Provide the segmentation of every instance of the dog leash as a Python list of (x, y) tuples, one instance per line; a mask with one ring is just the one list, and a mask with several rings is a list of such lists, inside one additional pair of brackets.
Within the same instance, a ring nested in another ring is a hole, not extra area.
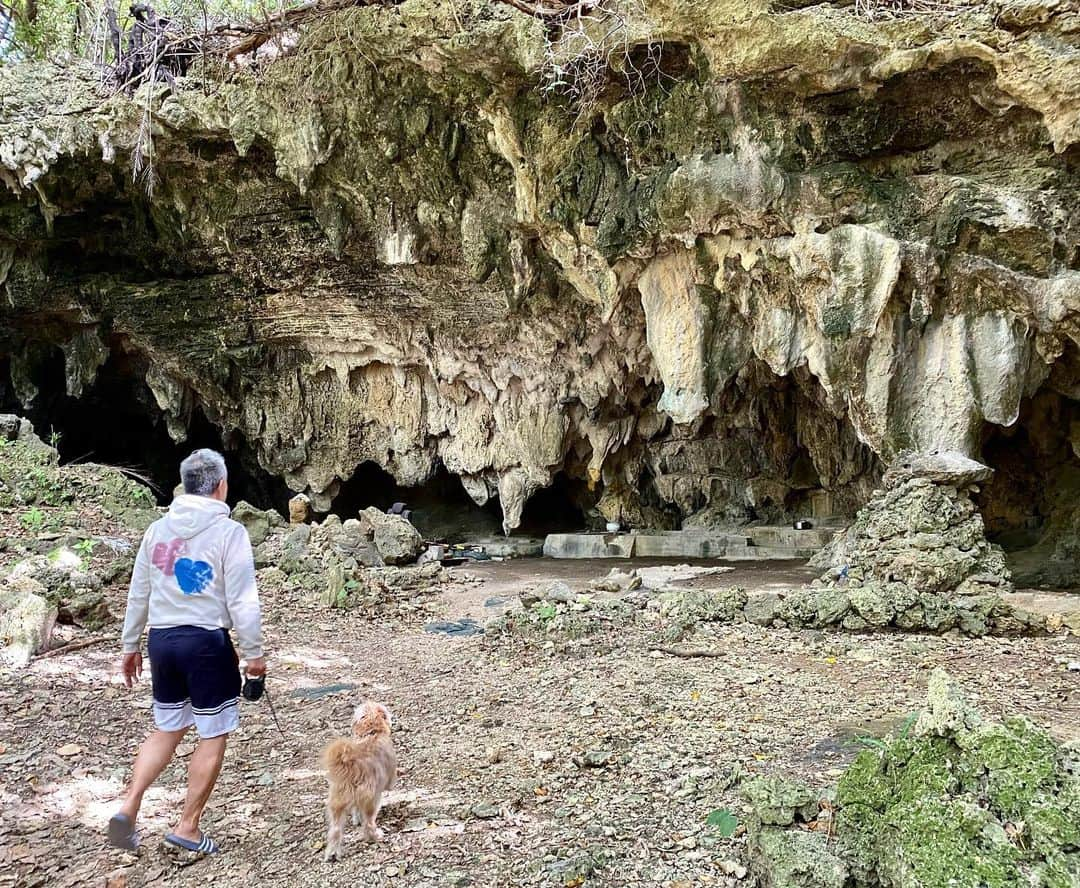
[(264, 689), (264, 695), (268, 704), (273, 720), (278, 731), (282, 738), (287, 740), (287, 738), (279, 723), (268, 689)]
[(265, 680), (265, 676), (252, 677), (245, 675), (241, 693), (244, 698), (250, 701), (258, 701), (262, 696), (266, 699), (275, 725), (282, 738), (288, 740), (279, 723)]

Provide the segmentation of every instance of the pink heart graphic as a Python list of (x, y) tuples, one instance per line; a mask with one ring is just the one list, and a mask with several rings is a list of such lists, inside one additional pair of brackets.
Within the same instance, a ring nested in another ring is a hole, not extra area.
[(175, 539), (167, 543), (157, 543), (154, 547), (151, 559), (152, 563), (167, 576), (174, 576), (175, 564), (184, 546), (184, 541), (180, 539)]

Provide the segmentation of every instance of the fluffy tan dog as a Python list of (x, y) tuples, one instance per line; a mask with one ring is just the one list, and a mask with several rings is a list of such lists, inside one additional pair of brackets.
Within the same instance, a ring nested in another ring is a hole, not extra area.
[(362, 825), (365, 839), (369, 841), (380, 841), (384, 833), (376, 826), (382, 796), (393, 784), (396, 775), (397, 761), (390, 735), (390, 712), (384, 704), (366, 702), (356, 708), (353, 721), (352, 737), (335, 739), (325, 748), (323, 758), (329, 785), (327, 807), (328, 831), (325, 855), (327, 860), (335, 860), (340, 854), (345, 815), (351, 811), (354, 825)]

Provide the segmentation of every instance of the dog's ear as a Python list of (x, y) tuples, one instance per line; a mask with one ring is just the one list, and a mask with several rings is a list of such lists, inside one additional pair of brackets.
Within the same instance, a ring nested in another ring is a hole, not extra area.
[(392, 714), (387, 706), (381, 703), (374, 704), (389, 725), (393, 725), (394, 720)]
[(365, 701), (354, 707), (353, 719), (353, 723), (356, 724), (363, 720), (367, 716), (369, 709), (369, 703)]

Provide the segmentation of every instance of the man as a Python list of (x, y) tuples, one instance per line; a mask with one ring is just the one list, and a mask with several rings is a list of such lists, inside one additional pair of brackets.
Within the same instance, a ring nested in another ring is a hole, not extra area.
[(202, 448), (183, 460), (180, 469), (184, 493), (175, 498), (167, 514), (148, 528), (139, 550), (130, 586), (123, 635), (123, 676), (129, 689), (142, 674), (141, 636), (147, 624), (156, 731), (143, 742), (135, 761), (132, 780), (120, 810), (109, 820), (109, 840), (114, 846), (133, 851), (139, 843), (135, 825), (143, 794), (164, 770), (187, 731), (194, 725), (201, 739), (189, 763), (187, 796), (178, 825), (164, 838), (167, 844), (193, 851), (216, 853), (219, 846), (200, 830), (200, 819), (223, 764), (227, 735), (238, 727), (238, 699), (241, 688), (239, 661), (227, 631), (233, 627), (249, 677), (265, 675), (260, 610), (251, 545), (245, 528), (228, 517), (226, 467), (221, 454)]

